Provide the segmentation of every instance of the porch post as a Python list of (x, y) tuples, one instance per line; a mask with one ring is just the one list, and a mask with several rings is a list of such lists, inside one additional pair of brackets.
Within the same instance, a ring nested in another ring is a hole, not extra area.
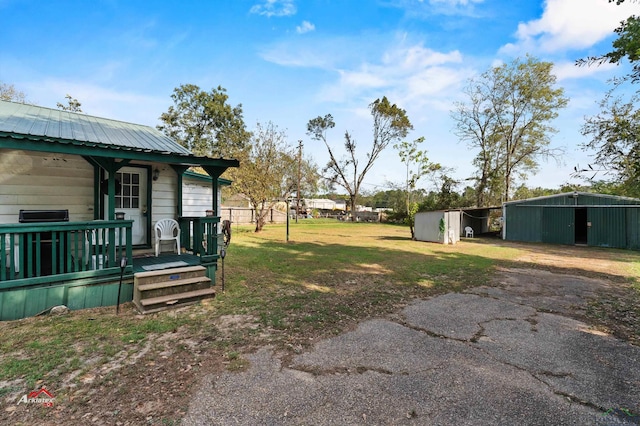
[(95, 220), (99, 219), (100, 215), (101, 204), (100, 183), (100, 168), (94, 166), (94, 188), (93, 192), (94, 198), (94, 206), (93, 219)]
[(183, 187), (182, 189), (183, 183), (183, 176), (180, 172), (177, 175), (177, 214), (178, 218), (183, 216)]
[(226, 170), (226, 167), (203, 166), (203, 168), (212, 179), (212, 192), (213, 190), (212, 199), (212, 209), (214, 212), (214, 216), (219, 216), (218, 195), (219, 184), (218, 179), (222, 173)]
[(182, 217), (183, 213), (183, 176), (184, 172), (188, 170), (189, 166), (171, 165), (177, 175), (177, 183), (176, 196), (177, 200), (176, 207), (176, 213), (178, 218)]
[(103, 169), (108, 173), (108, 182), (107, 189), (109, 200), (108, 204), (109, 206), (108, 212), (106, 212), (107, 218), (109, 220), (115, 220), (115, 173), (121, 168), (129, 164), (130, 160), (124, 160), (117, 161), (111, 158), (95, 157), (83, 157), (88, 161), (95, 165), (97, 165)]
[(218, 181), (218, 177), (214, 177), (216, 178), (212, 178), (212, 192), (213, 190), (212, 203), (213, 204), (212, 208), (214, 212), (214, 216), (220, 216), (220, 213), (218, 207), (219, 185)]

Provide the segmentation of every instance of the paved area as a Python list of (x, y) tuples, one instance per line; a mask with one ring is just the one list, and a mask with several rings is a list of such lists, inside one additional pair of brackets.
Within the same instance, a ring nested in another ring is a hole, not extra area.
[(249, 356), (251, 367), (243, 373), (224, 373), (207, 377), (196, 392), (183, 424), (188, 425), (353, 425), (583, 425), (640, 424), (640, 383), (640, 348), (595, 331), (586, 324), (567, 317), (568, 310), (582, 309), (590, 294), (606, 283), (595, 280), (522, 270), (503, 271), (501, 286), (474, 289), (471, 293), (445, 295), (417, 302), (388, 318), (365, 321), (352, 331), (318, 343), (309, 351), (288, 359), (269, 347)]

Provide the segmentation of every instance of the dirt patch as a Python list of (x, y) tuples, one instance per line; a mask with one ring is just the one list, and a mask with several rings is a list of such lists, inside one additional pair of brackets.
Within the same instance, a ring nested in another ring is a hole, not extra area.
[(521, 248), (524, 253), (514, 261), (519, 264), (535, 265), (536, 268), (548, 268), (556, 272), (568, 274), (573, 272), (581, 276), (593, 276), (602, 275), (609, 280), (622, 281), (627, 281), (628, 272), (626, 266), (637, 259), (636, 253), (628, 251), (575, 246), (556, 246), (520, 243), (514, 242), (500, 242), (503, 246)]
[(258, 319), (252, 315), (222, 315), (213, 322), (214, 325), (223, 336), (229, 336), (236, 332), (239, 329), (246, 329), (255, 330), (259, 328)]

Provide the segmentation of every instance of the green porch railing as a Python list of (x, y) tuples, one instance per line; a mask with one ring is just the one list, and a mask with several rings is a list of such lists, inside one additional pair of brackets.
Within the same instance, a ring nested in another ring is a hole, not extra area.
[(196, 255), (200, 256), (203, 263), (214, 261), (219, 257), (218, 252), (218, 240), (219, 236), (218, 231), (220, 217), (210, 216), (205, 217), (180, 217), (178, 220), (181, 231), (181, 246)]
[[(120, 260), (122, 256), (132, 257), (132, 220), (100, 220), (83, 222), (64, 222), (0, 224), (0, 289), (13, 287), (17, 285), (47, 284), (73, 279), (107, 275), (112, 275), (120, 270)], [(131, 272), (132, 268), (130, 263), (126, 271)]]

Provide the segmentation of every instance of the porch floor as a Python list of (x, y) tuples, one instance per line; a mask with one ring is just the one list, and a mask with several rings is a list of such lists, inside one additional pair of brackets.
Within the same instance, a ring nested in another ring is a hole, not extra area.
[(166, 253), (168, 254), (161, 254), (157, 257), (153, 254), (144, 254), (134, 255), (132, 263), (134, 273), (144, 272), (154, 270), (170, 269), (173, 268), (191, 266), (196, 266), (201, 264), (200, 257), (190, 254), (184, 253), (180, 255)]

